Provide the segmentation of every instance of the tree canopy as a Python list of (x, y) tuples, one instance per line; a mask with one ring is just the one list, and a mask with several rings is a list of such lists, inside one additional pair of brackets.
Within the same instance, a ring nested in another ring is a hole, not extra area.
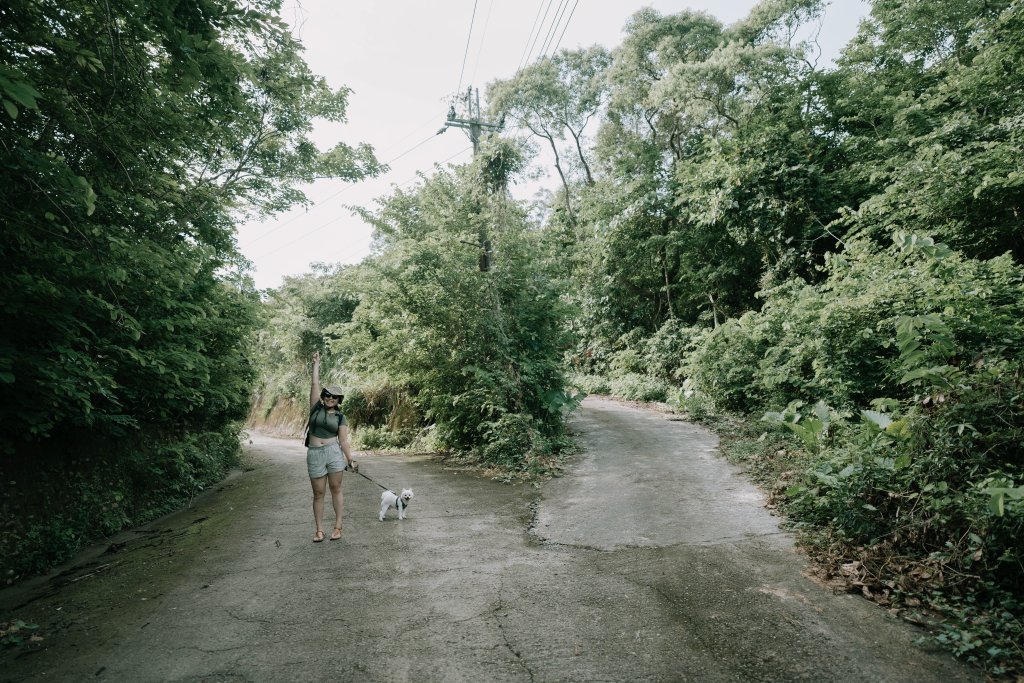
[[(381, 168), (368, 147), (341, 144), (322, 152), (309, 139), (314, 119), (343, 120), (348, 93), (312, 73), (302, 58), (302, 48), (279, 17), (279, 1), (109, 2), (16, 0), (0, 7), (0, 141), (0, 206), (5, 220), (0, 239), (2, 326), (0, 333), (0, 411), (4, 416), (0, 434), (5, 479), (26, 488), (24, 501), (12, 493), (4, 499), (4, 513), (22, 521), (48, 500), (54, 508), (31, 528), (4, 528), (3, 555), (9, 557), (44, 524), (68, 542), (42, 553), (72, 553), (81, 535), (125, 523), (128, 514), (142, 516), (165, 495), (191, 495), (238, 454), (237, 431), (246, 414), (254, 373), (249, 336), (259, 316), (258, 300), (233, 237), (236, 220), (248, 213), (271, 213), (305, 200), (300, 184), (318, 177), (360, 178)], [(41, 485), (50, 472), (80, 478), (81, 492), (54, 487), (48, 495), (33, 498), (31, 480)], [(78, 518), (67, 508), (97, 510), (119, 510), (103, 522)], [(34, 555), (23, 551), (19, 561), (32, 565)], [(158, 484), (141, 485), (147, 472)], [(63, 498), (80, 496), (78, 508)], [(133, 445), (148, 443), (144, 456)]]

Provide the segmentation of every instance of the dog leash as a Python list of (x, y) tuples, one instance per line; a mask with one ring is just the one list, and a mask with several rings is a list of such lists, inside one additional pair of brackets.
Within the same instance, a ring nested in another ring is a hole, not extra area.
[(390, 489), (380, 484), (357, 469), (346, 468), (347, 470), (356, 474), (360, 476), (381, 488), (386, 491), (390, 491)]

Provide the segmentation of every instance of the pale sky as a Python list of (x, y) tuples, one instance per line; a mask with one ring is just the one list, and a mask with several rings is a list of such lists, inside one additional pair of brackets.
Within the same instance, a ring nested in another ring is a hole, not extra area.
[[(304, 0), (286, 0), (283, 16), (306, 47), (305, 56), (313, 71), (325, 77), (332, 87), (351, 87), (347, 124), (318, 124), (313, 138), (324, 151), (340, 140), (350, 144), (368, 142), (392, 169), (380, 177), (354, 184), (336, 180), (321, 180), (306, 189), (315, 206), (295, 209), (267, 221), (243, 224), (237, 234), (241, 252), (255, 264), (255, 284), (258, 289), (277, 288), (285, 276), (309, 272), (311, 262), (356, 264), (369, 254), (372, 229), (345, 206), (375, 207), (374, 199), (389, 194), (395, 186), (410, 187), (420, 171), (429, 175), (435, 164), (464, 163), (471, 159), (471, 145), (464, 131), (454, 128), (435, 136), (444, 123), (451, 96), (471, 85), (484, 92), (487, 82), (512, 76), (522, 63), (535, 61), (546, 43), (548, 55), (557, 47), (573, 49), (598, 44), (613, 48), (620, 44), (625, 21), (640, 8), (650, 6), (667, 15), (689, 9), (708, 12), (727, 24), (744, 18), (756, 0), (667, 0), (642, 2), (638, 0)], [(821, 29), (822, 65), (837, 56), (869, 9), (862, 0), (832, 0)], [(538, 184), (512, 189), (522, 199), (534, 194)], [(551, 176), (543, 185), (555, 187)]]

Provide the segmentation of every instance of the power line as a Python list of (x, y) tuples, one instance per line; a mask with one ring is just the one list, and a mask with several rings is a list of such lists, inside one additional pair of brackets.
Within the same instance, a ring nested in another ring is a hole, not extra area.
[(386, 162), (387, 166), (391, 164), (405, 156), (432, 139), (438, 135), (435, 132), (434, 134), (426, 138), (404, 152)]
[(539, 37), (546, 19), (547, 15), (550, 10), (553, 0), (548, 0), (547, 7), (541, 20), (537, 34), (533, 40), (533, 45), (531, 45), (527, 53), (527, 58), (523, 65), (524, 66), (530, 62), (529, 55), (531, 55), (533, 51), (533, 47), (536, 45), (536, 41)]
[(455, 92), (458, 93), (461, 89), (461, 84), (464, 74), (465, 67), (468, 55), (472, 33), (478, 1), (479, 0), (474, 0), (474, 4), (469, 31), (467, 38), (467, 42), (464, 54), (464, 59), (460, 73), (459, 82)]
[(560, 0), (560, 3), (550, 26), (544, 42), (537, 56), (538, 61), (544, 57), (547, 49), (564, 12), (567, 6), (568, 0)]
[[(446, 159), (437, 164), (445, 164), (468, 151), (473, 150), (472, 146), (470, 146), (462, 149)], [(401, 183), (397, 184), (398, 187), (403, 187), (419, 179), (419, 173), (417, 175)]]
[(471, 77), (471, 81), (472, 83), (475, 79), (483, 47), (485, 43), (489, 21), (494, 0), (490, 0), (489, 2), (483, 30), (481, 35), (480, 44), (476, 57), (474, 68)]
[(384, 149), (380, 150), (383, 154), (385, 152), (390, 153), (397, 148), (403, 147), (409, 139), (415, 136), (419, 136), (424, 130), (431, 129), (435, 126), (435, 119), (433, 118), (426, 121), (418, 127), (410, 130), (407, 134), (402, 137), (395, 140), (393, 144)]
[(564, 36), (567, 28), (574, 14), (576, 8), (579, 3), (579, 0), (575, 0), (574, 5), (564, 26), (561, 34), (557, 43), (552, 51), (552, 54), (556, 54)]
[[(314, 203), (312, 207), (304, 213), (300, 213), (281, 223), (265, 233), (240, 246), (240, 248), (246, 248), (281, 229), (323, 205), (332, 199), (352, 189), (356, 184), (347, 184), (330, 195)], [(384, 163), (388, 166), (410, 153), (427, 142), (436, 137), (436, 133)]]
[(544, 4), (545, 0), (540, 0), (540, 3), (536, 15), (525, 45), (523, 54), (517, 67), (517, 72), (522, 69), (525, 63), (525, 59), (531, 43), (535, 29), (536, 29), (540, 15), (540, 11)]

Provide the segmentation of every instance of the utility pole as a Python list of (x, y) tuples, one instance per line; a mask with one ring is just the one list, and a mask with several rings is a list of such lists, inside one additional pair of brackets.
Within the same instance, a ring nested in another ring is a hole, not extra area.
[[(469, 85), (464, 95), (459, 98), (465, 102), (465, 118), (458, 117), (454, 103), (450, 105), (445, 125), (439, 130), (438, 134), (445, 132), (450, 126), (466, 130), (473, 146), (474, 158), (479, 153), (479, 149), (481, 136), (484, 131), (499, 131), (503, 129), (504, 123), (504, 116), (496, 123), (484, 121), (481, 115), (479, 95), (479, 90)], [(479, 238), (480, 255), (479, 264), (479, 272), (488, 272), (490, 268), (492, 250), (490, 241), (487, 235), (486, 228), (481, 222)]]
[(464, 95), (459, 98), (465, 102), (466, 118), (458, 118), (454, 104), (450, 106), (445, 124), (437, 133), (443, 133), (447, 128), (452, 127), (462, 128), (468, 131), (468, 135), (473, 145), (474, 157), (478, 154), (481, 135), (483, 131), (499, 131), (503, 129), (504, 117), (497, 123), (485, 122), (481, 116), (479, 96), (479, 90), (469, 86)]

